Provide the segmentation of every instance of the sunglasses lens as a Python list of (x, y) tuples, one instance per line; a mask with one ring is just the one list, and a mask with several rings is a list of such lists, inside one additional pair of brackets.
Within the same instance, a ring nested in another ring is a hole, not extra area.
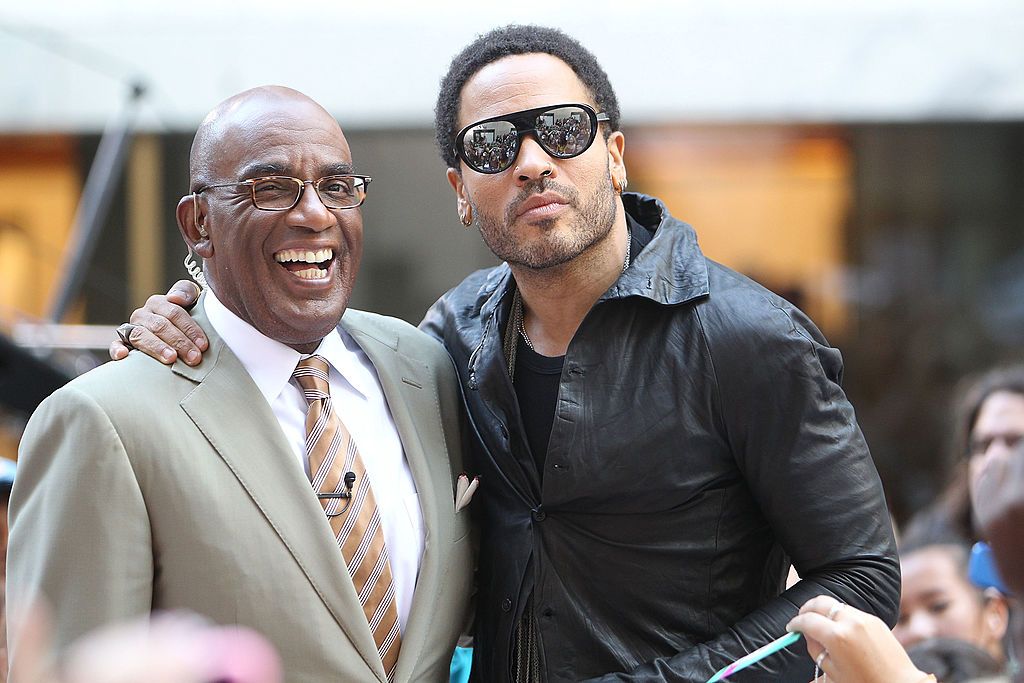
[(508, 119), (482, 122), (465, 129), (460, 142), (463, 159), (473, 170), (483, 173), (498, 173), (510, 168), (519, 152), (520, 136), (532, 134), (543, 149), (553, 157), (567, 159), (580, 155), (588, 149), (595, 138), (597, 119), (593, 112), (579, 105), (567, 105), (545, 110), (540, 109), (508, 114)]
[(581, 154), (587, 150), (595, 137), (591, 117), (587, 111), (578, 106), (566, 106), (546, 111), (538, 115), (535, 124), (537, 140), (548, 153), (559, 158), (570, 158)]
[(462, 139), (462, 147), (467, 164), (475, 170), (485, 173), (496, 173), (507, 169), (513, 162), (517, 148), (518, 133), (513, 123), (506, 121), (493, 121), (474, 126), (466, 130)]

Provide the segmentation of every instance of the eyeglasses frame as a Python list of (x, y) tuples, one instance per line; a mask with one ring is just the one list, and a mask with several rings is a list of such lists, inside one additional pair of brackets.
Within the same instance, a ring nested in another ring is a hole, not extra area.
[[(318, 198), (327, 209), (343, 210), (357, 208), (365, 202), (369, 184), (373, 181), (371, 176), (358, 174), (334, 174), (314, 180), (304, 180), (289, 176), (265, 176), (239, 181), (206, 185), (201, 186), (192, 192), (193, 202), (197, 202), (198, 195), (210, 189), (226, 187), (249, 186), (250, 190), (250, 199), (254, 208), (259, 210), (279, 212), (292, 210), (301, 200), (307, 183), (313, 186)], [(320, 183), (331, 178), (357, 178), (362, 180), (364, 187), (363, 195), (358, 204), (343, 207), (329, 206), (320, 193), (319, 188)], [(273, 208), (261, 207), (256, 203), (255, 190), (255, 184), (267, 180), (285, 180), (292, 181), (298, 184), (300, 188), (293, 203), (285, 208)], [(195, 210), (198, 214), (198, 206)]]
[[(520, 151), (523, 138), (527, 134), (533, 134), (539, 145), (550, 156), (557, 159), (570, 159), (581, 155), (590, 149), (597, 137), (599, 124), (610, 120), (606, 113), (596, 111), (592, 106), (582, 103), (564, 103), (560, 104), (544, 106), (497, 116), (474, 122), (461, 129), (456, 135), (452, 151), (460, 159), (474, 172), (491, 175), (501, 173), (512, 167)], [(565, 107), (580, 107), (587, 113), (591, 123), (591, 137), (581, 151), (568, 156), (560, 156), (549, 151), (536, 135), (536, 126), (520, 127), (519, 122), (534, 122), (537, 114)], [(467, 132), (477, 126), (498, 121), (509, 121), (517, 130), (516, 146), (510, 164), (505, 168), (493, 171), (478, 170), (469, 161), (464, 149), (463, 141)]]

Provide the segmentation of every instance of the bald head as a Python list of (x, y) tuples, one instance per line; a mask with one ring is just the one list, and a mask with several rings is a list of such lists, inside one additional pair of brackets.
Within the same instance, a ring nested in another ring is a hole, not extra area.
[(250, 89), (229, 97), (210, 111), (198, 127), (190, 152), (190, 188), (194, 190), (199, 186), (216, 182), (224, 179), (218, 174), (217, 161), (222, 158), (222, 147), (228, 142), (245, 145), (246, 140), (259, 133), (261, 127), (269, 117), (291, 116), (295, 121), (309, 120), (337, 128), (340, 135), (340, 128), (329, 112), (308, 96), (296, 90), (282, 86), (267, 85)]

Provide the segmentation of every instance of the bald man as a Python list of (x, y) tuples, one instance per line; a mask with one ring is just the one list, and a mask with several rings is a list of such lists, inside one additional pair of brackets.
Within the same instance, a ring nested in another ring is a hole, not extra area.
[[(356, 173), (347, 141), (335, 120), (309, 97), (285, 88), (259, 88), (228, 99), (206, 116), (192, 145), (190, 192), (177, 203), (177, 223), (187, 245), (202, 257), (208, 286), (196, 314), (211, 347), (197, 367), (176, 363), (172, 371), (141, 353), (89, 372), (54, 394), (33, 415), (21, 444), (18, 482), (13, 491), (8, 591), (11, 605), (41, 598), (52, 606), (59, 647), (102, 624), (159, 610), (188, 609), (223, 624), (242, 624), (265, 634), (281, 653), (287, 681), (445, 681), (452, 651), (464, 623), (471, 570), (467, 512), (458, 512), (454, 497), (461, 462), (460, 400), (452, 363), (440, 344), (403, 322), (346, 308), (360, 263), (362, 240), (361, 206), (370, 178)], [(19, 634), (11, 633), (13, 666), (17, 666)]]

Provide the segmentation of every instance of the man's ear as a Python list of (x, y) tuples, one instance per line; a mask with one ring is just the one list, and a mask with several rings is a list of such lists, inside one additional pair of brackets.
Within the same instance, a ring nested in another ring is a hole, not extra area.
[(621, 131), (614, 131), (608, 138), (606, 142), (609, 156), (609, 167), (610, 175), (614, 178), (626, 178), (626, 173), (624, 159), (625, 138)]
[(206, 227), (206, 215), (203, 204), (194, 193), (182, 197), (179, 201), (176, 208), (176, 218), (180, 233), (187, 244), (201, 257), (205, 259), (213, 255), (213, 246)]
[(449, 167), (447, 171), (447, 178), (456, 196), (457, 202), (457, 210), (464, 225), (468, 225), (466, 219), (472, 220), (472, 210), (466, 192), (462, 177), (457, 169)]
[(457, 169), (450, 167), (447, 170), (447, 179), (456, 195), (458, 201), (462, 202), (466, 201), (464, 195), (464, 185), (461, 175)]

